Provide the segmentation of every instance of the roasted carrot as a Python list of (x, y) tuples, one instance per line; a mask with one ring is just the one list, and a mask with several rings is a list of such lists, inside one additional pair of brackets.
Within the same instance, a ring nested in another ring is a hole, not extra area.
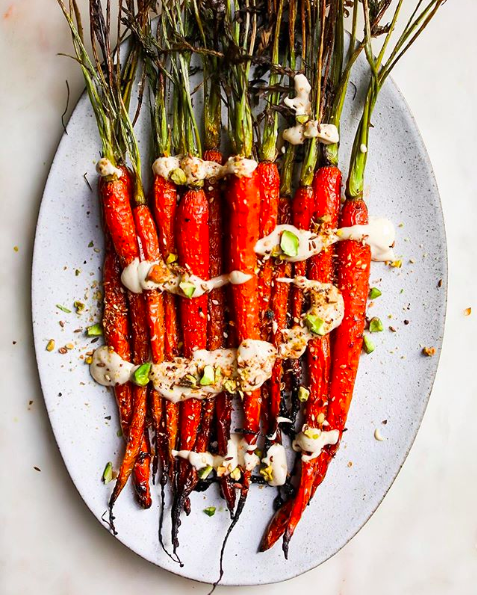
[[(114, 250), (109, 234), (107, 232), (105, 258), (103, 269), (104, 304), (103, 315), (103, 324), (105, 343), (126, 361), (131, 361), (131, 352), (129, 338), (128, 306), (125, 292), (120, 279), (121, 271), (118, 258)], [(123, 385), (115, 385), (114, 392), (118, 406), (120, 422), (123, 436), (126, 440), (129, 429), (129, 424), (132, 412), (132, 394), (130, 383)], [(149, 463), (147, 458), (137, 459), (134, 469), (134, 483), (138, 496), (141, 496), (140, 503), (144, 505), (150, 501), (149, 486)], [(141, 450), (147, 453), (147, 445), (144, 440)]]
[[(176, 233), (179, 238), (178, 247), (179, 264), (192, 274), (207, 281), (209, 274), (209, 248), (208, 203), (203, 190), (191, 188), (186, 191), (179, 203), (176, 216)], [(180, 297), (180, 306), (183, 336), (183, 345), (184, 356), (191, 358), (196, 349), (207, 349), (207, 328), (208, 294), (197, 297)], [(197, 481), (197, 471), (184, 459), (178, 460), (177, 491), (172, 510), (173, 525), (172, 530), (172, 540), (175, 551), (179, 544), (177, 535), (180, 524), (180, 512)], [(179, 446), (181, 450), (193, 450), (196, 442), (201, 416), (202, 402), (196, 399), (189, 399), (180, 404)]]
[[(156, 364), (161, 363), (164, 359), (164, 343), (165, 339), (164, 324), (164, 294), (157, 289), (145, 291), (152, 361)], [(156, 227), (149, 206), (142, 204), (134, 207), (133, 212), (141, 256), (144, 260), (151, 261), (161, 260), (161, 254)], [(162, 442), (163, 440), (161, 425), (163, 413), (163, 399), (151, 386), (149, 389), (150, 405), (153, 421), (156, 440), (156, 446), (153, 469), (155, 478), (158, 468), (158, 461), (159, 451), (162, 455), (162, 469), (167, 472), (168, 459), (164, 459), (165, 454)]]
[[(327, 412), (329, 399), (328, 395), (331, 370), (331, 348), (330, 335), (314, 338), (308, 345), (307, 357), (309, 384), (309, 395), (305, 408), (305, 422), (308, 426), (321, 429)], [(313, 183), (314, 203), (314, 221), (321, 221), (321, 230), (335, 229), (338, 223), (341, 187), (341, 171), (336, 167), (321, 167), (315, 174)], [(316, 460), (302, 462), (300, 483), (294, 499), (284, 538), (284, 551), (287, 556), (288, 545), (296, 527), (311, 497), (318, 464)], [(334, 247), (330, 247), (310, 259), (308, 278), (325, 283), (332, 283), (334, 279)]]
[[(283, 261), (275, 266), (273, 274), (273, 279), (271, 301), (271, 307), (273, 314), (274, 330), (272, 336), (273, 345), (278, 346), (282, 341), (282, 331), (287, 327), (288, 309), (288, 305), (290, 293), (290, 284), (277, 281), (280, 278), (290, 278), (293, 266), (289, 262)], [(283, 368), (283, 360), (277, 359), (274, 365), (270, 382), (269, 422), (267, 428), (267, 435), (274, 435), (278, 430), (277, 418), (280, 414), (280, 409), (282, 390)], [(289, 197), (280, 197), (278, 219), (279, 224), (286, 224), (291, 223), (291, 206)]]
[[(177, 204), (177, 186), (171, 181), (167, 180), (160, 176), (155, 176), (154, 183), (153, 202), (152, 206), (159, 236), (159, 245), (163, 259), (167, 262), (176, 261), (177, 253), (175, 238), (175, 223)], [(171, 360), (179, 354), (178, 300), (176, 296), (166, 293), (164, 298), (165, 348), (165, 360)], [(168, 470), (171, 486), (174, 487), (175, 460), (171, 453), (176, 447), (178, 429), (179, 405), (166, 400), (165, 406), (164, 431), (168, 444), (169, 461)]]
[[(126, 168), (122, 168), (121, 178), (109, 180), (101, 177), (99, 188), (105, 222), (121, 264), (123, 268), (140, 256), (133, 214), (130, 202), (132, 181)], [(123, 460), (110, 501), (111, 510), (128, 479), (136, 461), (141, 452), (141, 446), (144, 440), (147, 393), (147, 387), (133, 386), (133, 412), (131, 418), (125, 453)], [(149, 358), (149, 343), (147, 317), (147, 307), (144, 295), (128, 292), (128, 298), (131, 326), (133, 362), (140, 365)], [(150, 456), (148, 451), (142, 451), (141, 458), (145, 460)]]

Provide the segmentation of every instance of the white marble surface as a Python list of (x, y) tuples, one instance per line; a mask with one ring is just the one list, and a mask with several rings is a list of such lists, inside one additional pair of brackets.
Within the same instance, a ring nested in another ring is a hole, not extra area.
[[(65, 106), (65, 79), (69, 80), (73, 101), (78, 97), (83, 83), (74, 64), (55, 54), (70, 50), (69, 36), (54, 0), (0, 0), (0, 54), (1, 58), (0, 115), (0, 179), (3, 187), (0, 203), (1, 370), (2, 415), (0, 419), (0, 450), (3, 462), (0, 473), (0, 595), (78, 595), (101, 592), (123, 595), (139, 588), (145, 593), (207, 593), (207, 588), (162, 571), (139, 558), (107, 535), (84, 506), (71, 482), (56, 447), (42, 401), (32, 349), (30, 302), (30, 266), (35, 223), (46, 176), (61, 133), (60, 116)], [(477, 79), (475, 75), (477, 5), (474, 0), (450, 0), (395, 76), (417, 119), (435, 169), (443, 201), (448, 236), (450, 273), (447, 327), (439, 372), (428, 410), (413, 449), (399, 477), (375, 515), (352, 542), (321, 567), (286, 584), (229, 590), (244, 593), (285, 593), (294, 588), (307, 593), (319, 591), (325, 595), (403, 595), (472, 595), (477, 585), (477, 475), (476, 471), (477, 433), (472, 428), (477, 415), (477, 383), (474, 373), (477, 350), (474, 339), (477, 321), (477, 282), (473, 274), (477, 252), (473, 235), (477, 218), (476, 137)], [(474, 306), (474, 314), (465, 318), (464, 309)]]

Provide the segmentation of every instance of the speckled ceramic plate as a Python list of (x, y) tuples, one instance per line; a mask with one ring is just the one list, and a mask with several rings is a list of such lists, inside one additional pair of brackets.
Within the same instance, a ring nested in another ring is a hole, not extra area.
[[(382, 290), (382, 297), (375, 301), (371, 313), (385, 321), (385, 332), (374, 336), (376, 352), (362, 356), (356, 390), (343, 443), (325, 481), (308, 507), (291, 543), (289, 561), (284, 561), (280, 546), (258, 555), (257, 546), (271, 515), (275, 490), (252, 487), (244, 514), (229, 541), (225, 559), (224, 585), (250, 585), (283, 581), (319, 565), (346, 544), (366, 522), (382, 500), (406, 458), (424, 414), (436, 372), (444, 326), (446, 298), (446, 246), (442, 213), (434, 176), (417, 127), (400, 92), (390, 81), (382, 92), (373, 120), (366, 188), (370, 213), (390, 217), (398, 228), (396, 253), (402, 258), (403, 268), (390, 268), (376, 262), (372, 267), (371, 282)], [(116, 406), (110, 392), (92, 382), (83, 355), (94, 347), (80, 330), (99, 319), (98, 297), (104, 248), (96, 192), (95, 160), (100, 154), (94, 119), (86, 97), (82, 97), (69, 123), (68, 132), (61, 141), (46, 186), (37, 228), (33, 268), (33, 315), (36, 352), (43, 391), (51, 423), (66, 466), (83, 499), (101, 524), (112, 485), (104, 486), (100, 480), (106, 462), (119, 463), (122, 450)], [(230, 520), (216, 489), (192, 495), (192, 515), (184, 517), (180, 532), (182, 569), (163, 553), (158, 544), (159, 495), (153, 486), (154, 505), (146, 512), (136, 506), (130, 489), (126, 489), (116, 508), (118, 538), (130, 549), (155, 564), (189, 578), (212, 583), (217, 578), (220, 546)], [(347, 164), (352, 136), (357, 124), (366, 66), (362, 61), (355, 72), (343, 120), (342, 164)], [(148, 139), (147, 123), (137, 126), (146, 164)], [(82, 300), (88, 308), (80, 315), (74, 313), (73, 301)], [(423, 345), (437, 348), (434, 358), (421, 355)], [(217, 506), (217, 513), (211, 518), (201, 512), (208, 505)], [(44, 349), (51, 338), (57, 343), (53, 353)], [(386, 440), (377, 442), (373, 434), (378, 427)], [(64, 346), (74, 347), (62, 354), (58, 349)], [(57, 305), (70, 309), (72, 313), (63, 312)]]

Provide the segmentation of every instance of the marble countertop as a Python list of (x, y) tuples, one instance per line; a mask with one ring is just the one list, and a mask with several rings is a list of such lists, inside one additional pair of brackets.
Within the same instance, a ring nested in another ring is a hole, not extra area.
[[(475, 174), (477, 126), (477, 78), (475, 74), (477, 5), (474, 0), (460, 0), (459, 6), (450, 0), (407, 60), (396, 71), (395, 78), (414, 113), (433, 163), (443, 202), (449, 250), (449, 298), (446, 331), (439, 371), (427, 413), (409, 458), (382, 505), (358, 535), (334, 557), (315, 570), (282, 585), (229, 589), (242, 594), (253, 593), (319, 592), (325, 595), (403, 595), (471, 595), (477, 582), (477, 477), (476, 470), (477, 434), (471, 427), (477, 416), (477, 376), (473, 373), (477, 355), (477, 277), (473, 275), (477, 253), (474, 230), (477, 219), (477, 178)], [(54, 0), (0, 0), (0, 48), (2, 80), (0, 95), (0, 179), (3, 183), (0, 204), (0, 286), (2, 290), (0, 340), (3, 413), (0, 419), (0, 450), (4, 461), (0, 473), (0, 591), (1, 595), (112, 593), (123, 595), (139, 588), (144, 593), (207, 593), (207, 587), (164, 572), (133, 554), (105, 532), (93, 518), (75, 490), (55, 444), (40, 391), (32, 344), (30, 292), (30, 271), (35, 224), (46, 177), (62, 131), (60, 118), (66, 103), (66, 80), (70, 81), (71, 105), (82, 90), (82, 78), (74, 63), (55, 54), (70, 51), (69, 34)], [(467, 307), (475, 308), (470, 318), (463, 314)]]

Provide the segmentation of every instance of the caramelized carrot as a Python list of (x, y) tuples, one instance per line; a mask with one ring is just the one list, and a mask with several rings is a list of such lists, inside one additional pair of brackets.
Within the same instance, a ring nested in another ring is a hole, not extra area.
[[(176, 218), (176, 233), (180, 239), (178, 246), (179, 264), (192, 274), (204, 279), (209, 279), (209, 248), (208, 203), (204, 191), (200, 189), (190, 189), (185, 192), (178, 206)], [(197, 297), (180, 297), (180, 306), (185, 357), (191, 358), (195, 350), (207, 348), (207, 326), (208, 294)], [(176, 491), (172, 513), (173, 522), (172, 537), (174, 552), (178, 546), (178, 531), (180, 524), (180, 512), (197, 481), (197, 471), (185, 459), (179, 459)], [(179, 446), (181, 450), (193, 450), (196, 443), (201, 416), (202, 402), (197, 399), (189, 399), (180, 404)]]
[[(177, 258), (177, 253), (175, 239), (175, 221), (177, 205), (177, 189), (174, 183), (159, 176), (155, 176), (154, 183), (153, 202), (152, 206), (158, 231), (160, 251), (164, 260), (168, 262)], [(179, 354), (179, 333), (177, 296), (165, 293), (164, 298), (165, 346), (165, 360), (171, 360)], [(169, 456), (168, 470), (171, 486), (174, 486), (175, 460), (172, 456), (172, 450), (176, 448), (178, 428), (179, 412), (179, 405), (166, 400), (165, 406), (163, 430), (168, 443), (167, 448)]]
[[(121, 168), (122, 173), (121, 177), (111, 179), (101, 178), (99, 184), (99, 192), (103, 209), (104, 219), (122, 268), (128, 265), (140, 256), (133, 216), (130, 202), (132, 181), (127, 168)], [(133, 411), (130, 422), (125, 452), (121, 466), (109, 504), (111, 511), (118, 497), (125, 485), (140, 454), (142, 459), (147, 462), (150, 455), (148, 450), (141, 450), (142, 445), (147, 445), (144, 440), (147, 392), (147, 388), (143, 387), (133, 386), (132, 390), (133, 404)], [(143, 295), (128, 292), (129, 312), (130, 312), (133, 362), (140, 365), (149, 358), (149, 340), (148, 336), (146, 303)], [(142, 505), (150, 506), (150, 496), (148, 487), (141, 490), (139, 497)]]

